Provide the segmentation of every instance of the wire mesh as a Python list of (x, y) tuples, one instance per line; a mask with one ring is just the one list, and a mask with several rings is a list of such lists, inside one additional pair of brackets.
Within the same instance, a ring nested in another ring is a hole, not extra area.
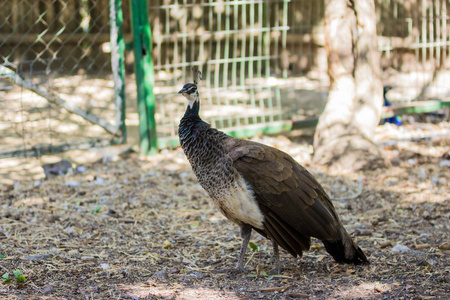
[[(77, 106), (85, 113), (100, 117), (112, 123), (116, 122), (114, 100), (114, 84), (111, 66), (111, 59), (106, 47), (110, 39), (109, 9), (108, 0), (16, 0), (0, 2), (0, 66), (9, 72), (19, 75), (24, 81), (37, 89), (42, 89), (58, 99)], [(69, 113), (29, 88), (20, 84), (11, 82), (5, 72), (0, 72), (0, 107), (3, 112), (0, 116), (0, 139), (5, 142), (0, 143), (0, 156), (39, 155), (47, 151), (58, 151), (58, 146), (63, 146), (63, 150), (84, 145), (84, 148), (99, 142), (104, 138), (111, 139), (102, 128), (96, 126), (77, 115)]]
[(379, 48), (382, 52), (383, 81), (397, 88), (390, 95), (391, 100), (401, 103), (409, 103), (416, 100), (425, 100), (429, 99), (448, 100), (450, 93), (449, 83), (450, 79), (450, 40), (448, 30), (450, 26), (450, 19), (448, 14), (450, 10), (450, 0), (415, 0), (407, 1), (403, 0), (397, 1), (379, 0), (375, 1), (378, 18), (377, 30), (379, 37)]
[[(202, 115), (214, 126), (241, 136), (254, 132), (248, 128), (259, 128), (267, 131), (280, 129), (285, 122), (318, 115), (325, 104), (329, 86), (324, 37), (324, 1), (302, 0), (260, 0), (196, 1), (181, 0), (173, 2), (159, 1), (150, 1), (150, 20), (153, 32), (154, 44), (153, 54), (156, 74), (157, 116), (159, 138), (176, 139), (177, 119), (183, 114), (184, 104), (182, 97), (172, 97), (185, 82), (192, 81), (190, 69), (193, 65), (201, 67), (206, 78), (200, 89), (202, 101)], [(449, 1), (441, 0), (376, 0), (376, 7), (378, 18), (379, 48), (382, 53), (383, 83), (397, 87), (388, 95), (401, 102), (433, 98), (442, 99), (449, 96), (448, 55), (449, 51), (448, 22)]]
[(281, 102), (281, 94), (276, 82), (271, 80), (273, 73), (287, 74), (286, 66), (280, 64), (281, 48), (286, 46), (288, 5), (289, 1), (267, 1), (250, 0), (246, 1), (181, 1), (171, 4), (164, 1), (150, 1), (150, 20), (152, 28), (154, 46), (153, 50), (156, 86), (155, 91), (158, 111), (156, 116), (160, 138), (160, 145), (164, 143), (164, 138), (174, 139), (176, 135), (177, 121), (184, 108), (184, 99), (178, 98), (172, 101), (174, 93), (185, 83), (193, 80), (190, 70), (191, 66), (199, 66), (203, 71), (204, 76), (200, 91), (202, 99), (203, 115), (213, 126), (233, 131), (251, 130), (256, 127), (280, 126), (282, 121), (288, 118)]

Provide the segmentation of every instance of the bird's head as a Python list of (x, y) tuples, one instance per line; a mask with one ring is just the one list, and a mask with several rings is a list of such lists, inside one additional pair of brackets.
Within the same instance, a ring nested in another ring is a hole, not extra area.
[(388, 91), (389, 91), (395, 87), (388, 85), (387, 85), (383, 87), (383, 91), (385, 95)]
[(178, 93), (178, 94), (182, 94), (188, 101), (188, 105), (192, 108), (195, 102), (199, 101), (199, 95), (197, 85), (196, 83), (188, 83), (183, 86), (183, 87)]

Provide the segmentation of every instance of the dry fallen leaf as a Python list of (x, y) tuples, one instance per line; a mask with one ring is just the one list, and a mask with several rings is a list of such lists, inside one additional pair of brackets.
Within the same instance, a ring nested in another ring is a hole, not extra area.
[(441, 250), (450, 250), (450, 242), (446, 242), (440, 245), (439, 246), (438, 248)]

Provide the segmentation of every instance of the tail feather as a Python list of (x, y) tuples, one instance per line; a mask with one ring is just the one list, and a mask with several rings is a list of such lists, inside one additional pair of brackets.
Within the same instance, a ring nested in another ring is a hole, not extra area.
[(336, 241), (322, 241), (327, 251), (337, 262), (341, 263), (345, 263), (358, 265), (365, 264), (370, 264), (366, 256), (362, 250), (354, 243), (349, 235), (345, 232), (345, 236), (343, 239)]
[(307, 251), (310, 247), (311, 241), (310, 237), (302, 234), (293, 228), (287, 223), (285, 222), (275, 214), (271, 210), (266, 207), (261, 206), (265, 216), (264, 221), (264, 228), (267, 235), (270, 239), (274, 241), (291, 254), (295, 257), (302, 256), (303, 251)]

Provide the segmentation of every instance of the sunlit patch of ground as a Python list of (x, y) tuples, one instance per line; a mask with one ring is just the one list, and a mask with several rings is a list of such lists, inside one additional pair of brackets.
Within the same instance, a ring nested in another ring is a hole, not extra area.
[(238, 293), (225, 291), (212, 288), (210, 289), (203, 287), (200, 281), (192, 287), (186, 287), (181, 284), (163, 284), (153, 281), (155, 280), (150, 280), (145, 283), (133, 285), (123, 285), (122, 290), (129, 296), (134, 297), (137, 299), (175, 299), (179, 300), (202, 299), (228, 299), (232, 300), (243, 299)]

